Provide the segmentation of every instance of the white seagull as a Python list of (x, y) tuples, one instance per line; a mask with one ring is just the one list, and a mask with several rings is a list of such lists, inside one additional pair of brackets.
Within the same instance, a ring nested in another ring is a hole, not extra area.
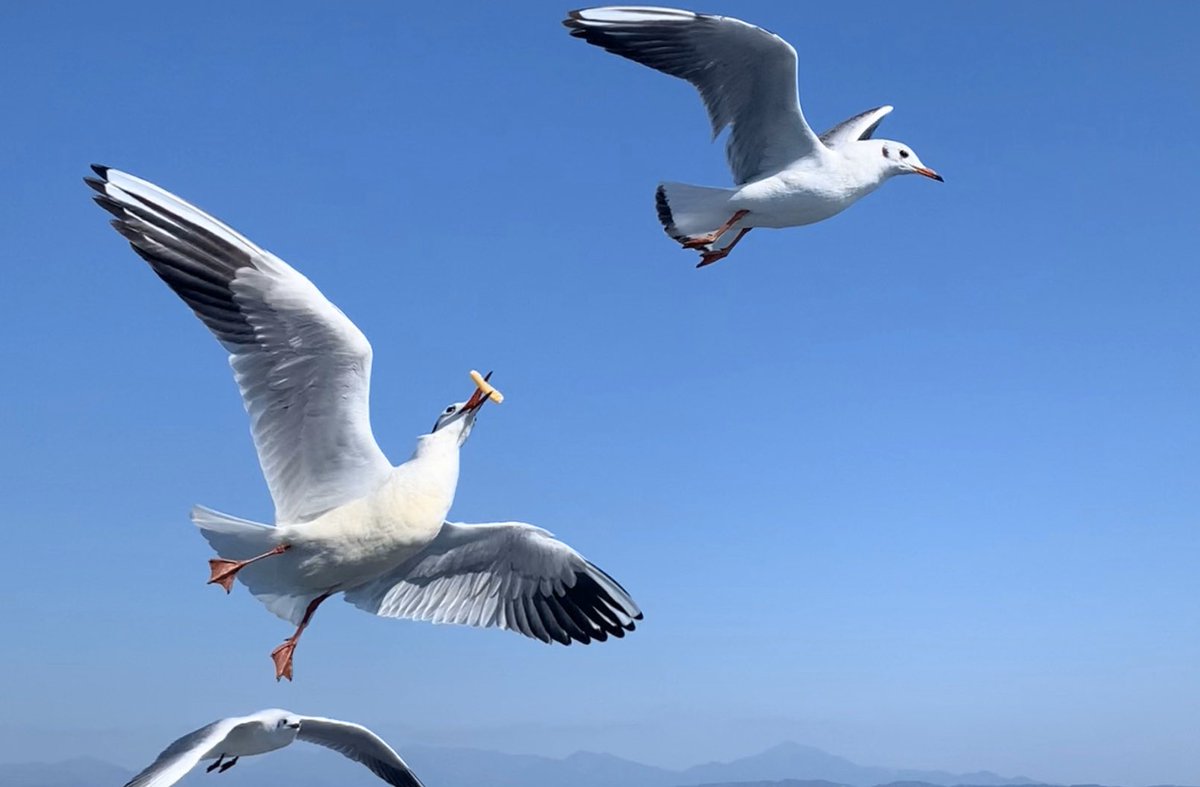
[(716, 138), (726, 126), (732, 127), (725, 150), (736, 188), (715, 188), (668, 182), (659, 185), (656, 192), (657, 214), (667, 233), (685, 248), (701, 250), (700, 268), (724, 258), (744, 235), (756, 227), (781, 228), (816, 223), (840, 212), (896, 174), (919, 174), (941, 182), (944, 178), (924, 165), (907, 144), (870, 137), (892, 106), (879, 106), (848, 119), (818, 137), (807, 123), (797, 98), (797, 51), (779, 36), (738, 19), (667, 8), (641, 7), (602, 7), (571, 11), (564, 23), (574, 37), (693, 84), (702, 95)]
[(348, 602), (377, 615), (512, 630), (544, 642), (583, 643), (625, 635), (643, 615), (621, 585), (544, 529), (517, 522), (472, 525), (446, 522), (458, 481), (460, 451), (491, 388), (481, 377), (471, 398), (443, 409), (429, 434), (419, 436), (413, 458), (393, 468), (376, 443), (369, 423), (368, 396), (372, 351), (363, 333), (303, 275), (215, 218), (149, 182), (111, 168), (93, 166), (98, 178), (86, 178), (99, 204), (117, 218), (111, 224), (187, 304), (230, 353), (230, 362), (247, 410), (260, 463), (276, 508), (274, 527), (195, 506), (191, 518), (220, 557), (210, 562), (211, 580), (230, 590), (235, 576), (276, 615), (297, 625), (296, 632), (272, 652), (277, 678), (291, 678), (295, 644), (321, 602), (340, 591)]
[(177, 782), (203, 760), (215, 760), (205, 771), (222, 773), (235, 765), (241, 757), (267, 753), (287, 746), (297, 739), (334, 750), (367, 767), (382, 780), (396, 787), (423, 787), (421, 782), (397, 753), (373, 732), (357, 724), (325, 718), (300, 716), (284, 710), (271, 709), (245, 716), (221, 719), (181, 737), (160, 753), (154, 762), (130, 780), (124, 787), (169, 787)]

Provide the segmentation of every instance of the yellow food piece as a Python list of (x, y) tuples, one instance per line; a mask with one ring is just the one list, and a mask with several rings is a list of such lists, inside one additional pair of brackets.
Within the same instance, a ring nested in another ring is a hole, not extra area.
[(492, 401), (498, 404), (502, 403), (504, 398), (502, 394), (487, 381), (484, 378), (478, 371), (471, 370), (469, 375), (479, 390), (486, 394)]

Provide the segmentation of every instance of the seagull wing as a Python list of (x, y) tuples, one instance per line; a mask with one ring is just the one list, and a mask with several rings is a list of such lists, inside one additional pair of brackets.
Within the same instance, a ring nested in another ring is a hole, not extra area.
[(446, 522), (430, 545), (391, 573), (345, 594), (346, 601), (381, 616), (507, 629), (547, 642), (556, 641), (565, 645), (607, 640), (608, 636), (623, 637), (643, 617), (637, 605), (619, 583), (548, 532), (528, 524), (514, 522), (471, 525)]
[(396, 787), (423, 787), (421, 782), (397, 753), (385, 742), (367, 728), (347, 722), (317, 717), (301, 717), (299, 731), (297, 737), (301, 740), (331, 749), (367, 767), (381, 779)]
[(727, 160), (738, 185), (778, 172), (821, 148), (821, 143), (803, 117), (797, 94), (797, 55), (792, 46), (775, 34), (735, 18), (700, 14), (682, 10), (644, 7), (605, 7), (571, 11), (564, 23), (572, 35), (624, 57), (692, 83), (700, 93), (709, 115), (715, 137), (727, 126), (733, 127), (727, 145)]
[(130, 780), (124, 787), (168, 787), (178, 781), (200, 762), (202, 758), (226, 739), (233, 730), (245, 723), (256, 723), (244, 717), (233, 717), (214, 722), (179, 738), (160, 753), (154, 762)]
[(302, 274), (208, 214), (148, 182), (111, 168), (93, 167), (99, 177), (85, 180), (98, 194), (94, 200), (116, 217), (112, 225), (196, 314), (230, 353), (230, 361), (248, 413), (259, 459), (276, 508), (277, 522), (300, 523), (376, 489), (387, 477), (391, 468), (371, 433), (368, 398), (372, 350), (362, 332)]
[(893, 111), (893, 106), (885, 105), (861, 113), (842, 122), (827, 131), (820, 136), (821, 141), (829, 148), (835, 149), (850, 142), (870, 139), (873, 134), (886, 115)]

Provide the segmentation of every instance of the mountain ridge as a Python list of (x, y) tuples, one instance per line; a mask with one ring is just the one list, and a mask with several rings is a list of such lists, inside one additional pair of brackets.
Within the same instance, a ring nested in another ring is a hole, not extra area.
[[(580, 750), (560, 759), (532, 754), (514, 754), (462, 747), (411, 745), (401, 747), (401, 754), (428, 787), (476, 787), (481, 783), (501, 787), (1057, 787), (1023, 777), (1003, 777), (986, 770), (959, 774), (938, 770), (922, 770), (864, 766), (821, 749), (788, 741), (752, 755), (724, 762), (706, 762), (679, 770), (648, 765), (607, 753)], [(179, 782), (186, 787), (257, 787), (262, 784), (287, 782), (290, 787), (325, 787), (333, 782), (347, 787), (377, 787), (381, 783), (367, 770), (348, 760), (314, 748), (297, 746), (286, 753), (251, 759), (222, 775), (217, 783), (200, 768)], [(78, 757), (57, 762), (0, 764), (4, 787), (121, 787), (135, 771), (96, 758)]]

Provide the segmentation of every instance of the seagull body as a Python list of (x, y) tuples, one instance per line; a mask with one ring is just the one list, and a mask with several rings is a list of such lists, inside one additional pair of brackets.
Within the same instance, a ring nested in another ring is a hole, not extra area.
[(444, 409), (407, 462), (393, 468), (376, 443), (370, 428), (368, 400), (372, 351), (365, 335), (302, 274), (206, 213), (153, 184), (114, 169), (96, 166), (97, 178), (86, 178), (100, 205), (116, 217), (112, 224), (225, 346), (247, 410), (258, 455), (276, 510), (274, 527), (196, 506), (191, 518), (220, 557), (210, 561), (211, 581), (229, 590), (237, 578), (276, 615), (296, 625), (296, 633), (272, 652), (277, 678), (292, 677), (293, 650), (317, 607), (334, 593), (375, 615), (510, 629), (544, 642), (585, 643), (623, 636), (642, 615), (621, 585), (544, 529), (517, 522), (470, 525), (446, 522), (459, 478), (459, 453), (487, 396), (486, 378), (478, 377), (472, 397)]
[(302, 598), (314, 597), (332, 587), (357, 587), (418, 553), (436, 537), (452, 505), (459, 474), (459, 447), (452, 429), (420, 437), (412, 458), (391, 470), (378, 490), (304, 522), (278, 524), (270, 530), (268, 546), (289, 545), (289, 549), (278, 557), (277, 566), (289, 572), (293, 587), (307, 589)]
[(286, 747), (297, 739), (332, 749), (368, 767), (384, 781), (396, 787), (421, 787), (421, 783), (398, 754), (380, 738), (364, 727), (352, 723), (317, 717), (304, 717), (280, 709), (271, 709), (246, 716), (221, 719), (180, 738), (165, 749), (153, 763), (128, 782), (124, 787), (168, 787), (178, 781), (203, 760), (216, 760), (207, 770), (222, 773), (235, 765), (240, 757), (263, 754)]
[(628, 59), (691, 82), (699, 91), (708, 111), (715, 138), (728, 125), (727, 159), (736, 184), (734, 188), (713, 188), (680, 183), (661, 183), (656, 192), (656, 210), (666, 232), (686, 248), (700, 250), (702, 267), (723, 258), (754, 227), (779, 228), (816, 223), (839, 213), (895, 175), (912, 173), (943, 180), (938, 174), (924, 166), (906, 144), (870, 137), (892, 106), (881, 106), (858, 115), (817, 136), (806, 122), (797, 97), (797, 53), (786, 41), (770, 32), (737, 19), (666, 8), (638, 7), (602, 7), (572, 11), (564, 22), (572, 35)]

